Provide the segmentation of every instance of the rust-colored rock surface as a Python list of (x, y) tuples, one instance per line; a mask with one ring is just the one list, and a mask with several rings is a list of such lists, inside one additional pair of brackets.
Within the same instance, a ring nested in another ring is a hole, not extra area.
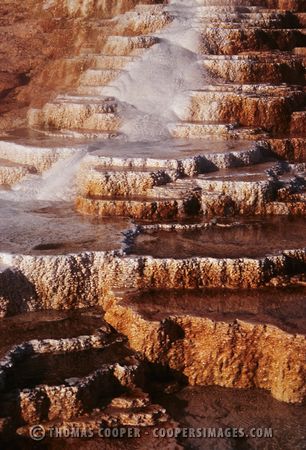
[(305, 329), (306, 250), (305, 43), (305, 3), (301, 0), (97, 0), (2, 0), (0, 7), (0, 448), (104, 449), (304, 449), (306, 358)]

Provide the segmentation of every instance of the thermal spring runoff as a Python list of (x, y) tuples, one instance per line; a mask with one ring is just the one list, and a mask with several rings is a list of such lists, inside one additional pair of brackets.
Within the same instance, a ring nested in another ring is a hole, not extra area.
[(157, 43), (127, 66), (125, 71), (113, 82), (102, 90), (104, 95), (114, 97), (118, 100), (122, 124), (121, 131), (129, 141), (157, 141), (169, 137), (169, 127), (182, 116), (189, 103), (189, 91), (199, 89), (205, 80), (205, 75), (198, 62), (198, 53), (201, 35), (197, 28), (197, 15), (198, 5), (196, 1), (171, 1), (166, 10), (172, 19), (171, 23), (155, 35), (158, 39)]

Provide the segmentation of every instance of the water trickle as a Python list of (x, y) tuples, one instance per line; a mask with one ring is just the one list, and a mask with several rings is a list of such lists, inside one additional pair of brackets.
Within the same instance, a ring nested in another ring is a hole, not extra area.
[(198, 52), (200, 41), (200, 34), (197, 30), (196, 23), (196, 12), (197, 2), (193, 1), (186, 2), (176, 1), (171, 1), (167, 9), (173, 20), (171, 24), (154, 35), (159, 38), (159, 42), (146, 51), (142, 57), (130, 64), (118, 79), (103, 89), (103, 94), (115, 97), (120, 103), (120, 114), (124, 120), (121, 130), (125, 135), (128, 141), (154, 141), (169, 137), (169, 125), (180, 118), (188, 105), (188, 91), (195, 89), (199, 89), (204, 80), (204, 74), (198, 63)]
[(50, 201), (71, 201), (74, 197), (76, 188), (75, 183), (75, 175), (83, 158), (87, 152), (86, 148), (76, 151), (70, 156), (64, 159), (61, 159), (51, 166), (52, 167), (41, 175), (30, 175), (22, 181), (14, 186), (10, 191), (0, 191), (1, 197), (6, 200), (17, 201), (35, 200)]
[(72, 200), (75, 192), (75, 175), (79, 166), (87, 151), (85, 149), (74, 153), (71, 157), (57, 162), (53, 167), (42, 176), (41, 188), (37, 195), (37, 200)]
[[(103, 95), (114, 97), (118, 102), (118, 113), (122, 119), (121, 138), (115, 142), (98, 142), (100, 149), (107, 149), (113, 146), (121, 153), (125, 150), (127, 145), (141, 145), (143, 153), (147, 147), (151, 157), (156, 151), (156, 146), (162, 142), (168, 145), (171, 138), (170, 129), (171, 124), (181, 118), (189, 104), (189, 90), (199, 89), (208, 76), (199, 65), (198, 52), (200, 41), (200, 33), (197, 29), (197, 10), (198, 4), (196, 0), (183, 1), (173, 0), (164, 8), (173, 19), (170, 25), (159, 31), (155, 35), (160, 41), (145, 51), (143, 55), (129, 64), (119, 77), (110, 84), (102, 88)], [(71, 156), (56, 162), (48, 171), (41, 175), (31, 174), (8, 191), (0, 191), (0, 198), (15, 201), (33, 200), (46, 201), (71, 201), (76, 192), (75, 175), (84, 156), (90, 150), (90, 145), (85, 145), (80, 149), (74, 149)]]

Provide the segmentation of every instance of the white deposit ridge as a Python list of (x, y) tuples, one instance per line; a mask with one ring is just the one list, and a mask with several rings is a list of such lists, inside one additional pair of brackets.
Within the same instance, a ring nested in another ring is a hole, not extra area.
[[(121, 137), (111, 144), (109, 140), (98, 142), (100, 148), (113, 145), (118, 155), (122, 154), (127, 145), (142, 145), (143, 149), (155, 146), (171, 139), (170, 130), (171, 124), (180, 120), (189, 104), (190, 90), (199, 89), (207, 77), (198, 63), (198, 52), (200, 41), (200, 34), (197, 30), (197, 13), (198, 3), (194, 1), (173, 1), (165, 9), (172, 18), (172, 23), (153, 35), (158, 38), (158, 43), (148, 49), (134, 61), (127, 65), (118, 78), (109, 84), (101, 87), (97, 100), (105, 97), (114, 97), (118, 105), (118, 112), (122, 123), (121, 130)], [(29, 175), (7, 192), (1, 192), (1, 197), (11, 201), (26, 200), (71, 201), (76, 191), (75, 180), (75, 175), (84, 156), (90, 149), (90, 143), (81, 149), (73, 149), (72, 156), (58, 161), (46, 172), (41, 175)], [(209, 77), (209, 83), (213, 82)]]
[(5, 200), (17, 202), (22, 201), (38, 200), (45, 201), (69, 201), (73, 200), (76, 190), (75, 182), (76, 184), (75, 176), (81, 162), (87, 152), (86, 148), (81, 150), (77, 150), (68, 158), (58, 160), (50, 169), (40, 175), (33, 174), (29, 175), (22, 181), (13, 186), (11, 190), (7, 191), (0, 191), (0, 198)]
[(121, 103), (120, 115), (123, 119), (122, 131), (128, 141), (155, 141), (170, 136), (169, 129), (170, 124), (180, 118), (188, 103), (188, 91), (200, 88), (203, 83), (203, 69), (199, 68), (197, 51), (200, 43), (200, 34), (196, 29), (196, 17), (197, 3), (193, 1), (186, 2), (172, 1), (167, 10), (174, 19), (171, 24), (154, 35), (159, 38), (159, 42), (146, 51), (142, 57), (128, 65), (125, 71), (113, 82), (100, 91), (104, 95), (114, 97)]

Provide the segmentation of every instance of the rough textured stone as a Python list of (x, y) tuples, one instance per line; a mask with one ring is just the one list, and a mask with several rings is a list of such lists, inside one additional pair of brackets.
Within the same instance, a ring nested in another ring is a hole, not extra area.
[[(163, 364), (186, 375), (190, 384), (210, 385), (215, 384), (222, 386), (244, 388), (254, 386), (270, 390), (273, 396), (279, 400), (290, 402), (302, 402), (306, 393), (304, 389), (305, 369), (302, 356), (305, 352), (305, 339), (303, 335), (289, 334), (273, 326), (262, 324), (250, 323), (244, 320), (213, 320), (207, 317), (198, 317), (190, 313), (186, 315), (166, 315), (160, 320), (152, 319), (145, 313), (141, 313), (141, 304), (137, 307), (137, 296), (133, 304), (133, 294), (125, 301), (115, 297), (105, 301), (106, 315), (106, 320), (122, 333), (127, 335), (132, 346), (135, 350), (143, 353), (151, 362)], [(167, 292), (165, 292), (165, 304), (167, 304)]]
[[(48, 433), (55, 425), (93, 430), (93, 439), (81, 443), (81, 448), (97, 448), (98, 427), (139, 427), (142, 431), (140, 440), (103, 441), (104, 448), (204, 448), (198, 440), (151, 437), (149, 430), (193, 424), (199, 426), (250, 425), (243, 398), (259, 410), (272, 412), (271, 424), (282, 422), (282, 432), (272, 441), (245, 438), (204, 441), (206, 448), (299, 448), (302, 433), (299, 427), (305, 396), (305, 323), (303, 319), (306, 260), (302, 220), (305, 215), (305, 43), (305, 14), (302, 0), (249, 0), (178, 2), (123, 0), (55, 0), (25, 1), (3, 0), (0, 7), (0, 130), (0, 196), (14, 204), (17, 210), (41, 217), (37, 227), (24, 223), (21, 234), (9, 219), (0, 239), (0, 444), (25, 448), (32, 443), (25, 440), (33, 424), (42, 424)], [(192, 385), (190, 392), (207, 392), (205, 415), (198, 418), (196, 405), (189, 416), (180, 400), (175, 411), (175, 399), (184, 398), (183, 383)], [(170, 109), (149, 91), (142, 88), (157, 77), (158, 89), (181, 91)], [(70, 234), (54, 204), (57, 200), (76, 223)], [(76, 448), (70, 439), (46, 442), (51, 447)], [(99, 237), (78, 231), (89, 221)], [(46, 194), (52, 205), (42, 208), (37, 199)], [(244, 231), (248, 221), (261, 227)], [(60, 189), (63, 178), (67, 181), (68, 194)], [(266, 390), (273, 397), (268, 400), (257, 388)], [(109, 226), (103, 216), (114, 217)], [(61, 223), (56, 234), (51, 225)], [(189, 84), (189, 65), (194, 83)], [(286, 431), (297, 429), (295, 438)], [(276, 222), (284, 225), (275, 229)]]

